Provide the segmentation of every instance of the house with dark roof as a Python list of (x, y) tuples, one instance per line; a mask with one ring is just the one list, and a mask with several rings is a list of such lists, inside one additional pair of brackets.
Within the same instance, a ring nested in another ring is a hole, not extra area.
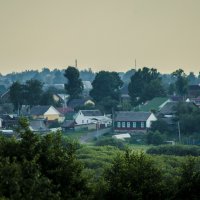
[(55, 108), (52, 106), (35, 106), (31, 108), (30, 113), (30, 114), (33, 118), (34, 119), (43, 118), (41, 119), (46, 119), (51, 121), (53, 120), (57, 120), (61, 122), (65, 119), (64, 118), (62, 114)]
[(46, 119), (33, 119), (35, 120), (30, 120), (30, 124), (29, 127), (31, 131), (36, 132), (42, 133), (46, 132), (50, 131), (49, 130), (46, 125), (45, 120)]
[(102, 114), (99, 110), (79, 110), (79, 112), (74, 116), (75, 122), (77, 125), (88, 124), (94, 123), (98, 125), (99, 126), (104, 126), (102, 125), (106, 126), (104, 127), (111, 126), (112, 122), (112, 119), (108, 117), (107, 116)]
[(188, 88), (188, 95), (190, 98), (194, 98), (200, 96), (200, 84), (196, 85), (189, 85)]
[(95, 104), (92, 100), (88, 99), (73, 99), (68, 102), (68, 107), (74, 109), (74, 108), (84, 106), (90, 104), (95, 105)]
[(176, 106), (177, 106), (179, 102), (175, 101), (171, 102), (168, 102), (160, 109), (159, 114), (160, 116), (167, 117), (173, 117), (175, 115), (176, 111)]
[(157, 120), (156, 116), (153, 113), (149, 112), (142, 112), (124, 111), (120, 111), (115, 113), (114, 128), (114, 130), (118, 132), (137, 131), (147, 131), (147, 129), (151, 127), (151, 124), (152, 122)]

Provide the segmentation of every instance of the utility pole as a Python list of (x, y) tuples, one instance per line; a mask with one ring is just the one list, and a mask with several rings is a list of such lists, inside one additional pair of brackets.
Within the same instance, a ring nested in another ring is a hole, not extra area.
[(135, 61), (135, 72), (137, 69), (136, 58)]
[(77, 59), (75, 59), (75, 66), (77, 69)]
[(179, 139), (179, 143), (181, 143), (181, 135), (180, 126), (180, 122), (178, 120), (178, 127)]
[(112, 109), (112, 127), (114, 133), (115, 125), (115, 112), (113, 106)]

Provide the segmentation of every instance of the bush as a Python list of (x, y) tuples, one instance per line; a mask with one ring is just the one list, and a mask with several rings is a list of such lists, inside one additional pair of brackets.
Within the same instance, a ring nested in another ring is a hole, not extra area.
[(105, 146), (109, 145), (107, 146), (112, 146), (116, 147), (120, 149), (125, 149), (125, 144), (122, 140), (118, 140), (113, 138), (100, 138), (102, 139), (98, 139), (95, 144), (97, 146)]
[(141, 199), (145, 200), (154, 199), (164, 199), (163, 193), (162, 174), (159, 168), (155, 167), (155, 163), (151, 159), (151, 158), (143, 153), (135, 152), (127, 150), (127, 151), (123, 153), (118, 155), (114, 160), (110, 168), (105, 171), (105, 179), (108, 184), (108, 189), (103, 199)]
[(167, 145), (163, 145), (158, 147), (153, 147), (147, 150), (148, 155), (149, 154), (153, 154), (160, 155), (162, 154), (167, 155), (186, 156), (200, 156), (200, 147), (196, 146), (191, 146), (177, 145), (171, 146)]
[(158, 145), (163, 144), (164, 140), (164, 136), (158, 131), (154, 132), (149, 132), (146, 138), (147, 145), (148, 144)]

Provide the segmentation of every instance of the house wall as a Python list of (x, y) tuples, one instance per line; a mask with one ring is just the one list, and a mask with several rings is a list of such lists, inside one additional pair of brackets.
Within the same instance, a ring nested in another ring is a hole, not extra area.
[[(121, 121), (115, 121), (115, 124), (114, 125), (116, 130), (146, 130), (146, 122), (144, 121), (125, 121), (127, 122)], [(122, 126), (123, 124), (123, 122), (125, 126), (124, 127)], [(144, 126), (143, 127), (141, 126), (142, 124), (142, 122)], [(119, 124), (120, 122), (120, 127), (118, 126)], [(130, 127), (128, 126), (130, 123)], [(133, 125), (135, 124), (136, 126)]]
[(153, 113), (149, 116), (149, 117), (146, 122), (146, 127), (149, 128), (151, 127), (152, 122), (157, 120), (157, 119)]
[(60, 116), (61, 115), (56, 114), (52, 114), (46, 115), (45, 113), (44, 118), (47, 118), (49, 120), (58, 120), (59, 122)]
[(44, 118), (47, 118), (49, 120), (55, 120), (62, 121), (62, 118), (59, 116), (61, 116), (60, 112), (56, 110), (52, 105), (47, 111), (47, 112), (44, 113)]
[(82, 130), (96, 130), (96, 124), (84, 124), (82, 125), (77, 125), (74, 127), (75, 131)]
[(90, 119), (87, 117), (83, 115), (81, 111), (79, 111), (76, 116), (75, 119), (76, 124), (80, 125), (84, 124), (88, 124), (92, 123), (91, 119)]

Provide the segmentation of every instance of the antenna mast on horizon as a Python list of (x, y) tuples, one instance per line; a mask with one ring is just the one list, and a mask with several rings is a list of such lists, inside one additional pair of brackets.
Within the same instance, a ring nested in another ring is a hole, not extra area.
[(75, 59), (75, 66), (77, 69), (77, 59)]
[(137, 69), (136, 58), (135, 61), (135, 72)]

